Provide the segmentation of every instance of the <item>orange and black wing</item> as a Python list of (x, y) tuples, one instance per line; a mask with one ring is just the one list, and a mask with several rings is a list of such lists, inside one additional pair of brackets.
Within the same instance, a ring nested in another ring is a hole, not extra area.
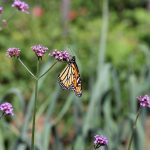
[(60, 86), (64, 89), (69, 90), (73, 90), (75, 92), (76, 96), (80, 96), (79, 97), (83, 94), (82, 93), (81, 81), (79, 72), (78, 67), (75, 61), (75, 57), (72, 57), (72, 58), (69, 62), (68, 64), (60, 74), (59, 73), (58, 79)]
[(77, 62), (73, 62), (71, 65), (72, 70), (73, 68), (73, 78), (72, 87), (71, 87), (73, 91), (74, 91), (76, 95), (80, 97), (81, 95), (82, 97), (82, 91), (81, 80), (79, 72), (78, 67), (76, 63)]
[(59, 73), (58, 79), (60, 86), (64, 89), (70, 89), (72, 87), (73, 77), (73, 67), (72, 69), (70, 64), (68, 64), (60, 74)]

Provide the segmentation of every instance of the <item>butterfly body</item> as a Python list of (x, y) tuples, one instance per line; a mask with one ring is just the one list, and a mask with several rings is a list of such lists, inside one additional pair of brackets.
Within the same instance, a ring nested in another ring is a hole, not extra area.
[(73, 56), (69, 61), (67, 65), (59, 75), (58, 78), (59, 83), (62, 88), (62, 89), (69, 90), (73, 90), (75, 92), (76, 96), (81, 97), (82, 95), (81, 79), (80, 76), (79, 72), (78, 67), (75, 60), (75, 56)]

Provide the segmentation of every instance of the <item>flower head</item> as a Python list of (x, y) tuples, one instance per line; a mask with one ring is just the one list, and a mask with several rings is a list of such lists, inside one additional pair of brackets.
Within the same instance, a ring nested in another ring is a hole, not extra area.
[(108, 145), (108, 140), (105, 136), (101, 135), (95, 135), (94, 138), (95, 138), (94, 141), (94, 147), (96, 148), (100, 148), (98, 147), (102, 146)]
[(15, 7), (20, 11), (27, 13), (29, 13), (28, 9), (29, 11), (29, 5), (26, 3), (20, 0), (14, 0), (13, 5), (12, 3), (12, 7)]
[(11, 104), (7, 102), (0, 104), (0, 110), (3, 111), (3, 112), (5, 115), (9, 115), (13, 116), (14, 115), (13, 110), (13, 108)]
[(47, 52), (48, 48), (41, 45), (36, 45), (32, 46), (32, 49), (38, 57), (38, 58), (42, 58), (43, 55)]
[(4, 13), (3, 12), (3, 8), (4, 7), (0, 6), (0, 14)]
[(7, 51), (7, 55), (10, 57), (19, 57), (20, 55), (20, 49), (18, 48), (8, 48)]
[(68, 62), (70, 60), (71, 56), (67, 51), (61, 51), (55, 50), (52, 52), (48, 54), (56, 59), (56, 60), (61, 61), (67, 61)]
[(138, 100), (141, 107), (150, 107), (150, 97), (147, 95), (143, 95), (145, 96), (141, 96), (137, 97)]

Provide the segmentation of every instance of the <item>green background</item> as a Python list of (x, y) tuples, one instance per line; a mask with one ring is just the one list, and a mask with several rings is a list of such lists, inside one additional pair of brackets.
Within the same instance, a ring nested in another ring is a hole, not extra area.
[[(81, 98), (77, 98), (72, 91), (63, 90), (59, 87), (57, 79), (58, 75), (64, 67), (65, 63), (59, 62), (46, 76), (42, 78), (39, 85), (38, 104), (38, 109), (36, 127), (36, 145), (39, 150), (49, 150), (74, 149), (76, 150), (93, 149), (93, 139), (94, 135), (99, 134), (105, 135), (109, 139), (108, 150), (122, 150), (126, 149), (128, 144), (133, 122), (135, 119), (138, 106), (136, 97), (142, 95), (150, 93), (150, 4), (149, 0), (125, 0), (127, 1), (115, 0), (111, 1), (105, 0), (88, 0), (84, 1), (78, 0), (63, 0), (57, 1), (51, 0), (39, 1), (41, 0), (26, 1), (30, 7), (30, 14), (20, 12), (11, 7), (12, 1), (6, 0), (0, 3), (4, 8), (4, 12), (0, 16), (0, 52), (0, 97), (1, 103), (7, 101), (13, 104), (15, 116), (11, 117), (5, 117), (0, 120), (0, 150), (25, 150), (29, 147), (31, 139), (31, 122), (32, 116), (34, 81), (19, 62), (16, 58), (8, 58), (5, 51), (10, 47), (17, 47), (21, 49), (21, 59), (35, 74), (37, 57), (31, 49), (32, 45), (41, 44), (49, 48), (49, 52), (43, 57), (41, 65), (41, 73), (54, 63), (54, 59), (47, 54), (55, 49), (62, 50), (67, 49), (71, 55), (75, 55), (77, 64), (80, 72), (82, 83), (83, 93)], [(148, 109), (144, 108), (139, 118), (132, 148), (134, 150), (148, 150), (150, 143), (149, 113)], [(37, 8), (42, 12), (39, 16), (37, 13)]]

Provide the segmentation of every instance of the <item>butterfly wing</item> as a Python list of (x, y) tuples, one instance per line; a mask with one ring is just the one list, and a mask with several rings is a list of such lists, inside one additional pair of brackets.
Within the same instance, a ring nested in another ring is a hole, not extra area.
[(74, 92), (75, 92), (76, 96), (80, 97), (81, 95), (82, 97), (82, 91), (81, 80), (79, 72), (78, 67), (76, 63), (77, 62), (73, 62), (71, 65), (71, 66), (73, 69), (73, 78), (72, 87), (71, 87)]
[(70, 89), (72, 87), (73, 77), (73, 68), (71, 68), (71, 64), (68, 64), (60, 74), (59, 73), (58, 79), (60, 86), (64, 89)]
[(75, 61), (75, 57), (73, 57), (67, 65), (59, 75), (58, 78), (59, 83), (62, 88), (62, 89), (69, 90), (73, 90), (75, 92), (76, 96), (80, 97), (82, 95), (82, 91), (81, 80), (79, 72), (78, 67)]

